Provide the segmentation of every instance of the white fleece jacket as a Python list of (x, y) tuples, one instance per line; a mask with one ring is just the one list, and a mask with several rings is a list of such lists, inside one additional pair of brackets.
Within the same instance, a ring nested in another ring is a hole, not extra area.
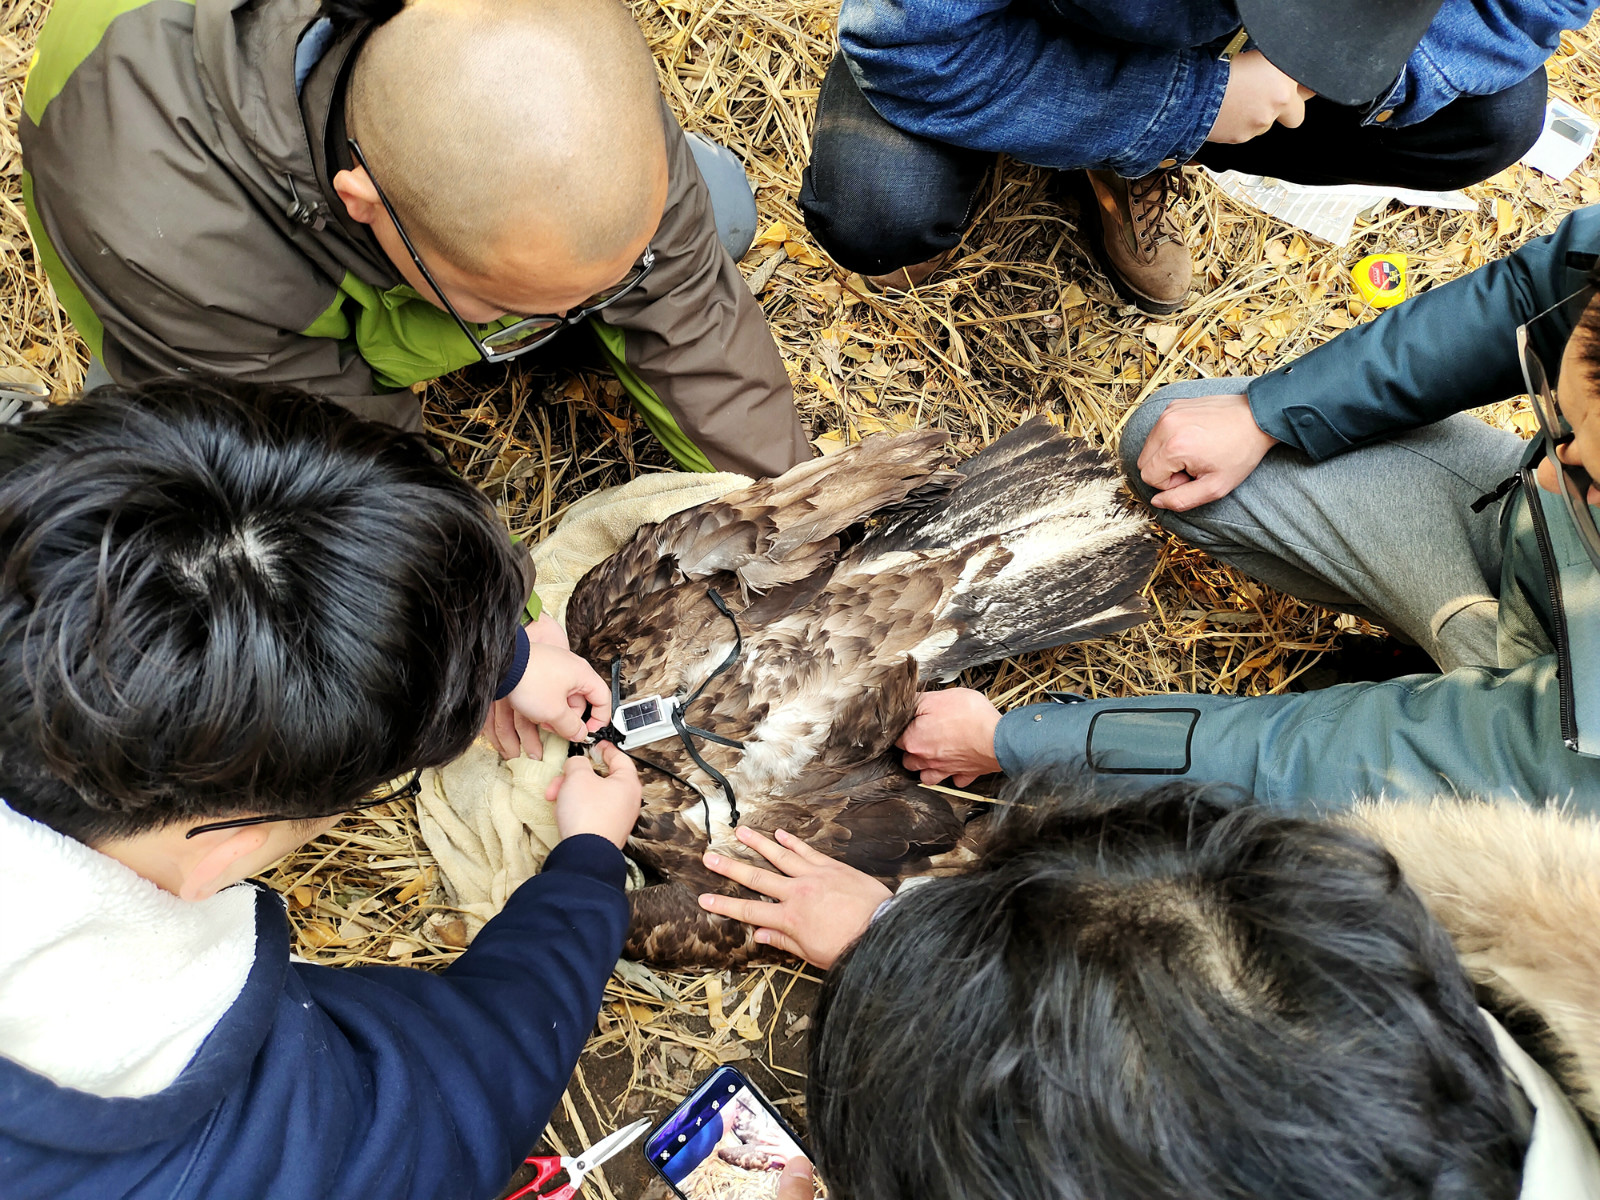
[(158, 1093), (174, 1081), (243, 988), (255, 958), (255, 888), (238, 884), (204, 901), (189, 903), (157, 887), (120, 863), (19, 814), (0, 801), (0, 918), (7, 933), (0, 940), (0, 1054), (57, 1083), (104, 1097), (137, 1097)]

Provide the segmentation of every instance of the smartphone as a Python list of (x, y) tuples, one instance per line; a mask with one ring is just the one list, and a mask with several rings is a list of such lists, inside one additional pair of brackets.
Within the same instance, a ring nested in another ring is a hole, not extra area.
[[(765, 1097), (735, 1068), (723, 1066), (699, 1084), (692, 1094), (651, 1132), (644, 1144), (644, 1152), (651, 1165), (682, 1200), (771, 1200), (776, 1196), (779, 1179), (788, 1160), (806, 1153), (795, 1136)], [(816, 1183), (814, 1196), (826, 1197), (826, 1189)]]

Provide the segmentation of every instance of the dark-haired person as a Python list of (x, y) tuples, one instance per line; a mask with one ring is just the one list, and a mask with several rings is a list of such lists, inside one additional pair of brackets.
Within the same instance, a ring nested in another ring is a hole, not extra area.
[[(832, 903), (799, 904), (791, 891), (819, 877), (796, 852), (759, 841), (782, 875), (727, 872), (783, 899), (778, 904), (736, 901), (751, 919), (783, 925), (830, 968), (813, 1020), (807, 1102), (811, 1149), (832, 1195), (844, 1200), (1088, 1200), (1591, 1200), (1600, 1194), (1600, 1156), (1584, 1116), (1596, 1112), (1596, 1062), (1590, 1015), (1563, 1013), (1550, 979), (1585, 974), (1575, 990), (1592, 998), (1600, 984), (1594, 889), (1545, 898), (1553, 923), (1522, 922), (1513, 905), (1538, 893), (1509, 875), (1503, 893), (1473, 876), (1475, 835), (1492, 835), (1502, 814), (1485, 804), (1441, 830), (1427, 805), (1377, 807), (1344, 826), (1234, 802), (1181, 782), (1114, 800), (1085, 791), (1076, 781), (1033, 777), (1008, 789), (1009, 808), (974, 865), (881, 902), (826, 882), (813, 889)], [(1446, 929), (1464, 892), (1482, 908), (1509, 901), (1490, 937), (1477, 939), (1470, 976)], [(1519, 824), (1529, 840), (1571, 834), (1594, 852), (1594, 830)], [(803, 1170), (783, 1181), (779, 1200), (810, 1197)], [(1419, 891), (1388, 849), (1390, 841), (1428, 883)], [(1502, 846), (1507, 860), (1550, 853)], [(1578, 945), (1553, 930), (1577, 930)]]
[(1595, 7), (1590, 0), (967, 0), (843, 0), (839, 18), (839, 50), (820, 88), (812, 155), (799, 198), (808, 226), (836, 261), (884, 287), (905, 287), (927, 278), (963, 238), (996, 153), (1074, 174), (1092, 247), (1119, 293), (1149, 313), (1181, 308), (1190, 286), (1193, 261), (1172, 208), (1183, 192), (1181, 169), (1188, 162), (1311, 184), (1364, 183), (1447, 190), (1485, 179), (1522, 156), (1541, 133), (1546, 95), (1545, 61), (1557, 48), (1562, 30), (1582, 27)]
[(755, 234), (756, 208), (742, 168), (726, 148), (683, 134), (662, 100), (650, 50), (621, 0), (258, 0), (60, 0), (41, 29), (20, 116), (29, 227), (60, 301), (112, 379), (125, 385), (180, 371), (301, 387), (403, 428), (420, 428), (421, 406), (410, 385), (474, 363), (538, 352), (568, 324), (582, 321), (646, 424), (683, 468), (775, 475), (811, 455), (786, 371), (761, 311), (724, 244), (741, 255)]
[(605, 780), (576, 757), (552, 792), (563, 841), (454, 965), (440, 974), (400, 968), (330, 969), (292, 960), (281, 899), (243, 882), (368, 802), (420, 767), (450, 760), (472, 741), (497, 690), (536, 718), (581, 696), (586, 664), (554, 646), (515, 647), (525, 589), (523, 563), (483, 496), (444, 467), (421, 440), (286, 389), (165, 382), (122, 393), (109, 387), (0, 431), (0, 905), (13, 929), (0, 948), (0, 1192), (9, 1200), (347, 1200), (475, 1200), (495, 1194), (544, 1128), (592, 1025), (628, 923), (621, 844), (637, 818), (640, 791), (630, 763), (613, 750)]
[[(907, 765), (931, 781), (953, 775), (960, 782), (998, 769), (1014, 775), (1047, 762), (1085, 761), (1090, 770), (1137, 782), (1173, 776), (1234, 784), (1264, 802), (1344, 801), (1354, 796), (1458, 794), (1600, 808), (1600, 546), (1587, 479), (1600, 465), (1600, 301), (1595, 264), (1600, 251), (1600, 206), (1575, 211), (1554, 231), (1452, 283), (1432, 289), (1260, 378), (1194, 380), (1161, 390), (1129, 417), (1119, 449), (1131, 482), (1167, 530), (1279, 590), (1383, 623), (1426, 650), (1441, 672), (1301, 693), (1243, 698), (1179, 693), (1028, 706), (1002, 715), (980, 694), (960, 689), (928, 693), (902, 741)], [(1467, 412), (1531, 390), (1547, 434), (1525, 441)]]

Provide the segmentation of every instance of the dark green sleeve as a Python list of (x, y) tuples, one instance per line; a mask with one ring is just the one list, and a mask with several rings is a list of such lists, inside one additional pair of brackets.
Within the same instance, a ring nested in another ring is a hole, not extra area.
[(1455, 794), (1532, 802), (1556, 799), (1591, 813), (1600, 805), (1600, 760), (1566, 750), (1560, 738), (1559, 691), (1554, 656), (1541, 656), (1511, 671), (1464, 667), (1445, 675), (1416, 675), (1378, 683), (1354, 683), (1295, 695), (1230, 697), (1174, 694), (1031, 706), (1006, 713), (995, 731), (995, 753), (1005, 773), (1013, 776), (1053, 765), (1085, 765), (1096, 775), (1145, 789), (1171, 778), (1235, 786), (1261, 802), (1288, 806), (1337, 805), (1382, 794), (1428, 797)]
[[(1600, 205), (1572, 212), (1551, 235), (1531, 241), (1506, 258), (1490, 263), (1465, 277), (1415, 296), (1366, 325), (1347, 331), (1290, 364), (1256, 380), (1247, 391), (1252, 411), (1262, 430), (1319, 461), (1388, 434), (1432, 423), (1457, 412), (1502, 400), (1525, 391), (1515, 343), (1516, 327), (1584, 287), (1590, 257), (1600, 251)], [(1534, 345), (1553, 378), (1571, 326), (1587, 298), (1588, 293), (1534, 326)]]

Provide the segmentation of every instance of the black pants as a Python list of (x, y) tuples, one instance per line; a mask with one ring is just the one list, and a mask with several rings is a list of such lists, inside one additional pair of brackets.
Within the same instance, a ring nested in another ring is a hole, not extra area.
[[(899, 130), (877, 114), (855, 84), (841, 56), (835, 56), (820, 90), (811, 161), (804, 173), (799, 200), (809, 229), (839, 265), (868, 274), (880, 274), (932, 258), (960, 242), (994, 154), (968, 150)], [(1316, 98), (1307, 103), (1305, 123), (1294, 130), (1275, 125), (1268, 133), (1240, 145), (1204, 144), (1196, 163), (1314, 185), (1356, 183), (1445, 191), (1479, 182), (1519, 160), (1542, 132), (1547, 76), (1542, 66), (1524, 81), (1492, 96), (1460, 98), (1426, 120), (1401, 129), (1361, 124), (1361, 111)]]

